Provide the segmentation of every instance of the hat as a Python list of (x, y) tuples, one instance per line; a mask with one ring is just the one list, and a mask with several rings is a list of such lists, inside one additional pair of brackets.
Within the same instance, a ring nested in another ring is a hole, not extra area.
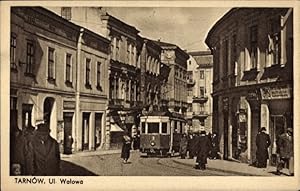
[(293, 132), (293, 129), (291, 128), (287, 128), (287, 132)]
[(266, 131), (266, 129), (267, 128), (263, 127), (259, 130), (262, 132), (262, 131)]
[(40, 132), (45, 132), (49, 133), (50, 131), (49, 127), (47, 126), (49, 125), (43, 124), (39, 124), (37, 127), (37, 131)]

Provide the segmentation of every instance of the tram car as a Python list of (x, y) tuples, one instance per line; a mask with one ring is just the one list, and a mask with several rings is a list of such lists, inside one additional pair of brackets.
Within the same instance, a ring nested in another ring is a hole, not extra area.
[(156, 115), (150, 114), (146, 116), (141, 116), (140, 121), (140, 133), (141, 131), (140, 140), (140, 148), (141, 156), (147, 156), (151, 155), (158, 156), (171, 156), (175, 154), (173, 153), (179, 152), (180, 144), (180, 140), (182, 135), (185, 131), (185, 125), (186, 123), (182, 115), (167, 112)]

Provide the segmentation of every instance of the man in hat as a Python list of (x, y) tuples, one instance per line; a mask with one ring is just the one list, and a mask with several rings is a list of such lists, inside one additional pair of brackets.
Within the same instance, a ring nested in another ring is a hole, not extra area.
[(30, 174), (36, 176), (54, 176), (59, 175), (60, 169), (60, 159), (59, 146), (56, 140), (51, 137), (49, 133), (50, 133), (49, 125), (45, 124), (39, 124), (35, 134), (32, 140), (29, 145), (29, 152), (30, 160), (29, 158), (30, 164), (27, 166), (30, 166)]
[(277, 151), (279, 160), (277, 164), (277, 170), (276, 174), (279, 175), (282, 173), (280, 172), (287, 164), (289, 167), (290, 176), (291, 175), (293, 175), (294, 173), (293, 165), (294, 167), (293, 160), (293, 129), (291, 128), (287, 128), (286, 132), (282, 134), (278, 137), (277, 144)]
[(270, 137), (266, 132), (266, 128), (264, 127), (262, 127), (256, 137), (256, 144), (257, 148), (256, 152), (257, 166), (259, 168), (266, 168), (267, 166), (267, 159), (269, 158), (268, 149), (269, 145), (270, 147), (271, 142)]
[(205, 131), (201, 131), (199, 136), (197, 138), (197, 155), (196, 164), (195, 168), (197, 169), (204, 170), (206, 169), (206, 166), (208, 154), (211, 148), (211, 143)]

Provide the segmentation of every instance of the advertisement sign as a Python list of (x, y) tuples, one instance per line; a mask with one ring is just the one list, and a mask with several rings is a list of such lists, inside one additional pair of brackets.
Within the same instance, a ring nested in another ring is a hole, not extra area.
[(277, 99), (286, 99), (291, 98), (291, 90), (288, 86), (285, 86), (281, 87), (266, 87), (260, 88), (262, 99), (266, 100)]

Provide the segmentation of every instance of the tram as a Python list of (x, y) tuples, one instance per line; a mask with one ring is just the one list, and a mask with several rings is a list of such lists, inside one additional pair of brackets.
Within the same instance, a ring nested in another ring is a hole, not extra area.
[(149, 114), (145, 116), (141, 116), (140, 121), (140, 133), (141, 131), (140, 140), (140, 148), (141, 156), (145, 155), (150, 156), (148, 155), (165, 156), (171, 156), (175, 153), (179, 151), (180, 145), (180, 140), (182, 135), (185, 131), (186, 122), (184, 118), (181, 114), (166, 112), (161, 112), (154, 114)]

